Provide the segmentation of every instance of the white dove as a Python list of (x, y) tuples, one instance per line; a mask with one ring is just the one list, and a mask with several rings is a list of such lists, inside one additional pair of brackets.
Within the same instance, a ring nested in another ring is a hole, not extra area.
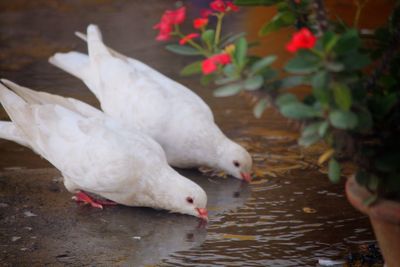
[[(68, 191), (75, 193), (78, 200), (86, 202), (96, 207), (101, 207), (102, 202), (91, 199), (85, 192), (93, 193), (117, 203), (129, 206), (142, 206), (168, 210), (172, 212), (187, 214), (207, 219), (207, 212), (206, 208), (207, 196), (203, 189), (195, 183), (179, 174), (167, 164), (165, 155), (160, 145), (150, 137), (132, 128), (128, 131), (100, 111), (78, 100), (57, 96), (42, 92), (38, 92), (25, 88), (6, 80), (2, 80), (6, 87), (0, 83), (0, 101), (13, 122), (2, 122), (0, 129), (0, 136), (30, 147), (60, 170), (64, 178), (64, 184)], [(7, 87), (11, 88), (16, 94), (10, 91)]]
[[(241, 146), (226, 137), (215, 123), (212, 112), (205, 102), (188, 88), (174, 81), (136, 59), (129, 58), (111, 50), (103, 44), (100, 31), (96, 25), (88, 25), (87, 32), (88, 55), (74, 51), (67, 53), (57, 53), (49, 59), (50, 63), (77, 77), (83, 81), (99, 100), (103, 111), (129, 129), (138, 127), (142, 131), (154, 138), (164, 149), (169, 164), (176, 167), (185, 168), (205, 166), (224, 171), (237, 178), (251, 181), (252, 159), (248, 152)], [(77, 33), (81, 37), (85, 38), (83, 34)]]

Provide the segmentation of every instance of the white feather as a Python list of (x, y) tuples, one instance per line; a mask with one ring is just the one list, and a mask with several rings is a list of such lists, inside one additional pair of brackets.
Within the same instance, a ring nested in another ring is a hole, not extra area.
[[(135, 129), (127, 130), (101, 112), (86, 104), (74, 99), (69, 99), (41, 92), (36, 92), (27, 88), (19, 86), (6, 80), (1, 81), (14, 90), (18, 95), (12, 92), (0, 83), (0, 101), (9, 115), (13, 124), (0, 124), (11, 135), (19, 136), (10, 139), (27, 145), (50, 162), (63, 173), (65, 187), (72, 192), (82, 190), (93, 193), (122, 204), (132, 206), (144, 206), (156, 208), (161, 208), (176, 212), (199, 216), (195, 208), (205, 208), (206, 202), (206, 194), (197, 184), (180, 175), (168, 165), (164, 152), (158, 143), (148, 136)], [(195, 206), (186, 202), (187, 196), (196, 199)]]
[[(87, 39), (89, 55), (86, 61), (90, 61), (90, 75), (84, 77), (77, 75), (99, 99), (103, 111), (124, 125), (127, 129), (138, 128), (155, 139), (163, 147), (170, 165), (178, 167), (196, 167), (205, 165), (226, 171), (237, 178), (241, 178), (241, 173), (250, 172), (252, 165), (251, 157), (246, 150), (226, 137), (215, 123), (212, 112), (206, 103), (188, 88), (174, 81), (138, 60), (127, 57), (108, 48), (103, 44), (100, 31), (96, 25), (89, 25), (86, 38), (82, 33), (76, 33), (80, 38)], [(56, 55), (49, 59), (51, 63), (67, 71), (79, 62), (71, 63), (74, 58), (69, 58), (69, 54)], [(241, 167), (234, 166), (233, 161), (241, 162)]]

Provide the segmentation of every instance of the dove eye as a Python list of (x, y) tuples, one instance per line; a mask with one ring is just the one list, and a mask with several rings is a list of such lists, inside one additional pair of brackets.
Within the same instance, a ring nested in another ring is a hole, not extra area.
[(234, 166), (236, 167), (240, 167), (240, 163), (237, 161), (233, 161)]
[(189, 197), (187, 197), (186, 200), (188, 203), (193, 204), (194, 201), (193, 198)]

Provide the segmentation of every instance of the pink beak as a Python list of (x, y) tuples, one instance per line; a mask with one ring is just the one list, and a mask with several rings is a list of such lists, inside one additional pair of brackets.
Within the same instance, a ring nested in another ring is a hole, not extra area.
[(198, 213), (200, 218), (206, 221), (208, 221), (208, 212), (206, 208), (196, 208), (196, 209)]
[(250, 173), (240, 173), (243, 180), (250, 183), (252, 178)]

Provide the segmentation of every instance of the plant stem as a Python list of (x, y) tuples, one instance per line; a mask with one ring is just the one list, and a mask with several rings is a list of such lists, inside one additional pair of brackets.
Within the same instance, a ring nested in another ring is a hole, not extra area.
[[(187, 43), (192, 46), (192, 47), (196, 49), (206, 57), (207, 57), (211, 54), (201, 46), (192, 40), (190, 39), (186, 41), (188, 42)], [(175, 25), (175, 31), (171, 34), (174, 35), (179, 36), (181, 38), (185, 37), (185, 35), (181, 33), (178, 25)]]
[(369, 0), (355, 0), (354, 2), (357, 8), (353, 24), (354, 28), (358, 28), (359, 24), (359, 22), (363, 8), (364, 8), (368, 1)]
[(214, 48), (217, 48), (219, 44), (221, 32), (222, 24), (222, 20), (224, 16), (224, 13), (221, 13), (216, 15), (217, 17), (217, 22), (215, 35), (214, 42)]

